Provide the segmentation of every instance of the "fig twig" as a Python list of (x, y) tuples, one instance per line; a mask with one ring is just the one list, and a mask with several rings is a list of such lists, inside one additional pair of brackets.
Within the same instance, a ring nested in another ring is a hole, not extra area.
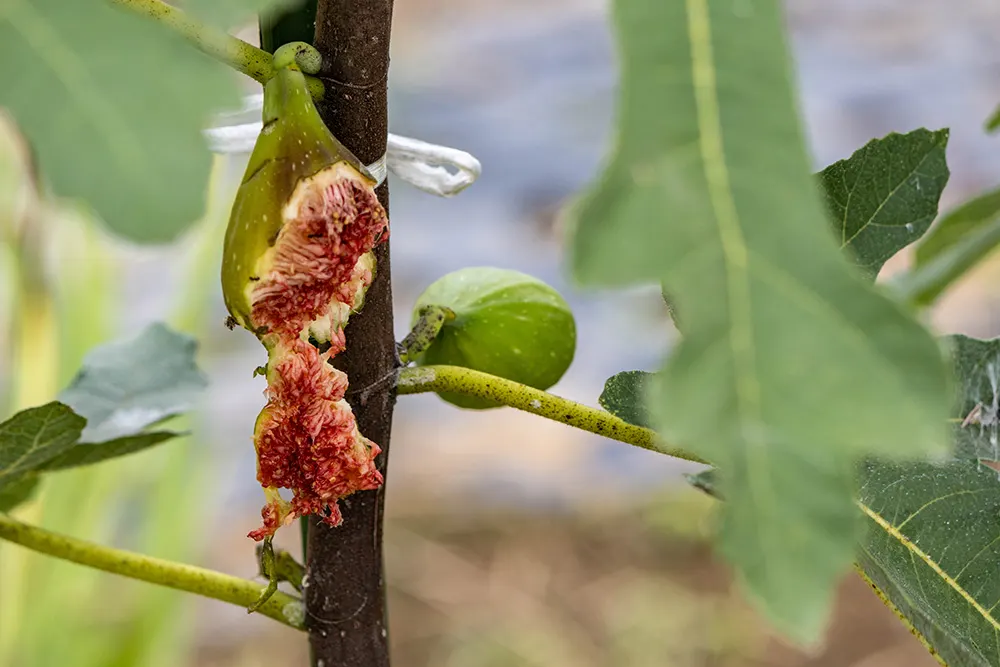
[(525, 411), (621, 442), (693, 462), (709, 463), (696, 455), (663, 443), (653, 430), (629, 423), (601, 409), (585, 405), (508, 379), (467, 368), (445, 365), (428, 365), (430, 366), (405, 368), (400, 371), (397, 388), (399, 395), (433, 392), (455, 393), (487, 400), (502, 405)]
[[(259, 598), (263, 589), (259, 583), (206, 569), (105, 546), (52, 532), (45, 529), (18, 521), (0, 512), (0, 538), (41, 553), (100, 570), (242, 606), (250, 605)], [(259, 607), (259, 613), (296, 629), (304, 630), (305, 614), (302, 601), (297, 597), (278, 591)]]

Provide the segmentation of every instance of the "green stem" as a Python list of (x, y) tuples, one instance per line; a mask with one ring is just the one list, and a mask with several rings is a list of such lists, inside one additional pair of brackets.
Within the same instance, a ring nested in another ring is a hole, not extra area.
[[(209, 570), (103, 546), (56, 533), (18, 521), (0, 512), (0, 539), (4, 539), (35, 551), (97, 569), (234, 604), (247, 607), (258, 599), (265, 587), (255, 582)], [(295, 629), (304, 629), (304, 609), (300, 599), (278, 591), (256, 611)]]
[(433, 305), (428, 305), (420, 309), (417, 321), (409, 333), (397, 347), (400, 361), (404, 365), (414, 360), (426, 351), (436, 339), (445, 323), (455, 319), (455, 313), (450, 308)]
[(400, 371), (397, 388), (398, 394), (413, 394), (429, 392), (447, 392), (480, 398), (528, 412), (615, 440), (689, 461), (708, 463), (694, 454), (658, 442), (655, 432), (650, 429), (631, 424), (603, 410), (572, 401), (507, 379), (463, 367), (443, 365), (430, 365), (423, 367), (405, 368)]
[[(182, 11), (159, 0), (110, 0), (114, 3), (159, 22), (188, 40), (199, 50), (263, 84), (273, 77), (275, 72), (271, 54), (237, 38), (209, 27), (190, 17)], [(308, 87), (314, 99), (322, 99), (324, 92), (323, 83), (315, 77), (306, 76)]]

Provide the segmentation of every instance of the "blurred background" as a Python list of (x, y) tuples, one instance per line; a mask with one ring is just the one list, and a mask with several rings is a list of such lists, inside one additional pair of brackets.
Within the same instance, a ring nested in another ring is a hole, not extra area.
[[(386, 545), (394, 660), (397, 667), (796, 665), (934, 665), (933, 660), (855, 576), (846, 578), (826, 645), (807, 654), (781, 643), (749, 609), (708, 548), (714, 503), (685, 486), (681, 474), (695, 467), (507, 409), (462, 413), (429, 394), (402, 398), (397, 406), (388, 489)], [(593, 405), (607, 376), (624, 369), (655, 369), (675, 336), (657, 291), (583, 293), (567, 281), (557, 210), (597, 173), (611, 133), (616, 73), (604, 2), (597, 0), (477, 0), (396, 0), (390, 91), (391, 131), (468, 150), (483, 162), (482, 180), (453, 200), (439, 199), (392, 182), (393, 264), (397, 334), (405, 335), (411, 305), (422, 290), (442, 274), (465, 266), (492, 265), (526, 271), (556, 286), (573, 306), (580, 336), (575, 363), (554, 392)], [(264, 353), (252, 335), (228, 331), (217, 277), (221, 236), (246, 155), (217, 157), (208, 210), (196, 229), (170, 247), (136, 247), (110, 238), (82, 212), (64, 211), (36, 250), (52, 269), (32, 300), (13, 310), (12, 278), (25, 261), (4, 249), (2, 376), (12, 410), (48, 400), (70, 380), (87, 348), (162, 319), (200, 339), (201, 364), (212, 381), (202, 410), (182, 420), (193, 436), (111, 464), (48, 476), (42, 495), (18, 512), (27, 520), (82, 537), (252, 577), (257, 570), (247, 531), (256, 526), (261, 501), (250, 438), (265, 382), (250, 375)], [(1000, 183), (1000, 143), (983, 135), (982, 123), (1000, 99), (1000, 5), (993, 0), (791, 0), (788, 5), (805, 119), (817, 170), (889, 131), (950, 127), (949, 162), (952, 172), (943, 208)], [(0, 667), (208, 667), (307, 664), (305, 636), (234, 608), (63, 564), (0, 543)], [(994, 256), (949, 293), (930, 315), (937, 330), (986, 337), (997, 335), (1000, 264)], [(296, 553), (297, 531), (287, 529), (278, 541)], [(906, 264), (903, 256), (889, 264), (885, 276)], [(240, 36), (255, 41), (252, 25)]]

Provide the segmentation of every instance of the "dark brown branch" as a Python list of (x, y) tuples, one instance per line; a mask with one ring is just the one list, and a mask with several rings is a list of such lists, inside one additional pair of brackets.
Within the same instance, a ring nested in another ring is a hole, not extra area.
[[(308, 534), (306, 607), (314, 665), (326, 667), (387, 667), (389, 663), (382, 551), (384, 490), (357, 493), (341, 503), (344, 522), (339, 528), (328, 528), (313, 519)], [(374, 162), (385, 152), (387, 132), (387, 81), (392, 0), (319, 0), (314, 44), (325, 57), (321, 76), (326, 82), (326, 100), (319, 105), (321, 116), (334, 133), (365, 165)], [(346, 330), (347, 350), (337, 356), (337, 366), (348, 373), (352, 387), (371, 387), (393, 370), (396, 360), (392, 310), (389, 247), (387, 242), (376, 249), (377, 272), (361, 312), (352, 317)], [(383, 448), (378, 467), (385, 475), (395, 397), (391, 382), (350, 398), (361, 432)], [(377, 190), (381, 202), (388, 210), (388, 189), (385, 184)]]

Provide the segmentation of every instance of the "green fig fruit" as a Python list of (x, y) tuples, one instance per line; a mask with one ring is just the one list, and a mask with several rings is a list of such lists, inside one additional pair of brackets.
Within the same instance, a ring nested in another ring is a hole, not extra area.
[[(576, 341), (575, 321), (569, 306), (556, 290), (536, 278), (517, 271), (485, 267), (473, 267), (450, 273), (435, 282), (418, 298), (414, 311), (414, 323), (424, 308), (434, 306), (450, 309), (455, 315), (444, 322), (438, 335), (417, 360), (418, 365), (446, 364), (466, 367), (506, 378), (540, 389), (548, 389), (562, 377), (573, 359)], [(495, 403), (462, 395), (441, 393), (443, 399), (462, 408), (482, 409), (497, 407)]]

